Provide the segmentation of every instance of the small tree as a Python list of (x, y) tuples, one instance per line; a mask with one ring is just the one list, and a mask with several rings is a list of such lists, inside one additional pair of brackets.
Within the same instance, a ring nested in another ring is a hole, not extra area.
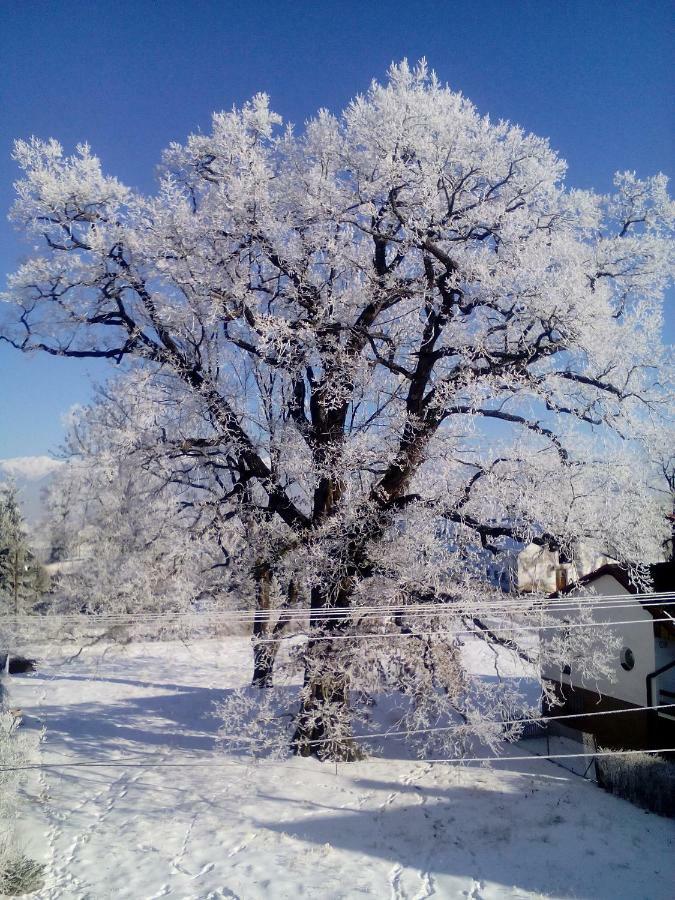
[(49, 579), (44, 569), (36, 558), (28, 542), (25, 525), (20, 508), (17, 489), (13, 482), (0, 485), (0, 598), (6, 611), (16, 614), (29, 611), (49, 586)]

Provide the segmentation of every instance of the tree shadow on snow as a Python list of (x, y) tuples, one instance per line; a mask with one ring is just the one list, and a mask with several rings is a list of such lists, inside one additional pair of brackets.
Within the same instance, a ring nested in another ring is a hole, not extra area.
[[(74, 703), (40, 704), (36, 715), (24, 713), (23, 728), (35, 730), (46, 728), (48, 748), (72, 753), (74, 757), (100, 762), (113, 756), (137, 753), (161, 754), (179, 752), (214, 753), (221, 757), (240, 756), (236, 748), (219, 740), (219, 731), (224, 723), (217, 709), (235, 693), (234, 689), (208, 688), (166, 683), (156, 685), (162, 692), (106, 700), (104, 695), (99, 699)], [(98, 678), (104, 692), (106, 682), (123, 683), (144, 688), (153, 687), (152, 683), (122, 679)], [(275, 689), (284, 695), (279, 701), (281, 706), (292, 703), (296, 695), (295, 689)], [(57, 676), (61, 680), (78, 679), (78, 676)]]
[(215, 708), (229, 694), (227, 690), (190, 687), (160, 695), (131, 697), (111, 702), (105, 700), (64, 705), (40, 705), (39, 719), (29, 716), (24, 719), (24, 726), (38, 728), (46, 726), (49, 743), (61, 743), (87, 759), (102, 759), (114, 754), (147, 748), (148, 752), (181, 750), (200, 751), (215, 749), (217, 734), (220, 723)]
[[(407, 877), (419, 887), (418, 873), (429, 872), (433, 876), (450, 875), (563, 898), (591, 897), (601, 900), (633, 896), (625, 878), (630, 869), (630, 885), (645, 884), (645, 897), (668, 897), (668, 864), (665, 859), (659, 873), (642, 864), (640, 847), (634, 843), (632, 858), (617, 858), (617, 834), (623, 806), (591, 784), (579, 785), (562, 776), (547, 780), (543, 792), (534, 779), (523, 785), (517, 772), (504, 772), (505, 783), (513, 782), (512, 793), (482, 788), (478, 772), (476, 786), (424, 786), (366, 778), (352, 782), (361, 791), (381, 793), (380, 807), (348, 810), (293, 797), (276, 798), (285, 806), (304, 805), (303, 817), (284, 821), (256, 821), (256, 826), (317, 846), (327, 845), (361, 855), (365, 872), (369, 856), (412, 870)], [(586, 814), (575, 807), (580, 787), (594, 792)], [(310, 806), (324, 813), (318, 816), (307, 811)], [(644, 870), (636, 877), (635, 867), (642, 865)], [(644, 847), (651, 840), (646, 829)]]
[[(117, 754), (138, 752), (159, 753), (181, 751), (203, 752), (208, 751), (227, 756), (227, 745), (218, 743), (218, 733), (223, 723), (216, 709), (234, 693), (234, 689), (203, 687), (166, 682), (150, 682), (146, 680), (98, 676), (96, 680), (96, 699), (38, 705), (35, 716), (25, 710), (23, 727), (35, 730), (45, 727), (49, 747), (72, 751), (74, 756), (99, 761)], [(91, 679), (75, 674), (58, 674), (45, 683), (46, 691), (62, 689), (62, 682), (83, 682)], [(144, 690), (157, 690), (157, 693), (141, 693), (124, 697), (105, 698), (113, 693), (105, 687), (109, 685), (124, 684)]]

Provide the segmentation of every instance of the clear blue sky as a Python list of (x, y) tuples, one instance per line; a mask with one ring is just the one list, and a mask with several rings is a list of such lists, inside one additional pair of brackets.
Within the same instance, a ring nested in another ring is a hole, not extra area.
[[(14, 137), (56, 137), (70, 151), (77, 142), (88, 140), (108, 170), (132, 186), (150, 192), (161, 149), (171, 140), (183, 140), (189, 132), (208, 129), (211, 112), (236, 105), (261, 89), (270, 93), (274, 109), (298, 125), (322, 106), (338, 110), (374, 77), (382, 78), (390, 61), (425, 56), (441, 78), (496, 118), (507, 118), (547, 138), (569, 163), (569, 184), (607, 191), (615, 169), (634, 169), (642, 176), (673, 169), (672, 4), (666, 0), (487, 0), (477, 4), (452, 0), (293, 2), (206, 0), (85, 0), (5, 2), (0, 5), (0, 285), (28, 250), (5, 220), (16, 172), (9, 155)], [(62, 438), (61, 414), (90, 396), (90, 378), (106, 377), (107, 365), (23, 356), (0, 344), (0, 458), (53, 452)], [(672, 309), (666, 334), (675, 339)]]

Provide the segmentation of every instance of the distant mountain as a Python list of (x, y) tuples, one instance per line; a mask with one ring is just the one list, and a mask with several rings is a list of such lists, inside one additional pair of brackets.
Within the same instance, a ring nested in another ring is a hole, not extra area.
[(0, 482), (11, 479), (15, 482), (18, 488), (23, 513), (27, 523), (32, 527), (39, 521), (42, 511), (42, 492), (49, 484), (54, 474), (64, 462), (44, 455), (0, 459)]

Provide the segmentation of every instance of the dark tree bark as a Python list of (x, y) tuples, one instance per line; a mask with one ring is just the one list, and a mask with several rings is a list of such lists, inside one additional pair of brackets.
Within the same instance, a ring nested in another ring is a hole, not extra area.
[(256, 584), (256, 612), (260, 614), (254, 618), (253, 629), (253, 652), (254, 668), (252, 682), (252, 687), (267, 688), (273, 687), (274, 667), (280, 644), (279, 639), (292, 620), (288, 610), (297, 604), (298, 588), (296, 581), (291, 580), (288, 586), (286, 603), (273, 627), (271, 623), (271, 613), (270, 592), (272, 572), (266, 565), (261, 572)]
[[(360, 757), (359, 749), (352, 737), (349, 704), (349, 675), (344, 666), (344, 647), (338, 647), (327, 639), (345, 623), (352, 588), (343, 581), (337, 591), (333, 603), (323, 590), (317, 587), (312, 588), (311, 597), (310, 628), (315, 637), (309, 639), (305, 655), (305, 671), (301, 707), (296, 720), (296, 728), (292, 740), (292, 747), (295, 753), (302, 756), (316, 755), (321, 759), (352, 761)], [(332, 608), (333, 614), (326, 614)]]
[(269, 643), (270, 627), (270, 596), (272, 576), (272, 571), (268, 564), (262, 563), (257, 566), (255, 571), (256, 587), (256, 611), (253, 623), (253, 650), (254, 666), (252, 682), (252, 686), (263, 688), (272, 686), (274, 656), (271, 650), (273, 645)]

